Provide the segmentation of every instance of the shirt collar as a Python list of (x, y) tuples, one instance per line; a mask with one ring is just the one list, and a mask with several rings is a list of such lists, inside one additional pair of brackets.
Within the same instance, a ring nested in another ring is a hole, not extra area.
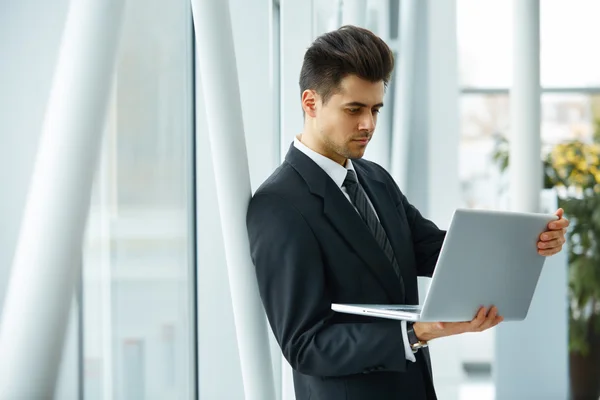
[(294, 146), (314, 161), (318, 166), (322, 168), (327, 175), (334, 181), (339, 188), (341, 188), (347, 175), (348, 170), (352, 170), (355, 171), (352, 162), (348, 158), (345, 167), (327, 157), (324, 156), (316, 152), (305, 145), (299, 140), (300, 134), (294, 138)]

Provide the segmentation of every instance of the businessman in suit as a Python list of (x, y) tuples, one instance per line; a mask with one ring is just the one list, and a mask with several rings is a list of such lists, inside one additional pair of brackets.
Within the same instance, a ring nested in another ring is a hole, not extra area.
[[(436, 338), (468, 332), (480, 332), (493, 327), (503, 320), (495, 308), (481, 308), (473, 321), (462, 323), (410, 323), (337, 313), (330, 309), (331, 303), (418, 304), (417, 275), (431, 277), (446, 233), (421, 215), (402, 193), (389, 174), (378, 164), (361, 159), (374, 132), (378, 113), (383, 105), (384, 91), (394, 66), (393, 54), (382, 40), (367, 30), (355, 27), (344, 27), (318, 37), (306, 52), (300, 76), (301, 100), (304, 113), (304, 130), (295, 139), (284, 161), (252, 197), (247, 214), (247, 226), (260, 294), (269, 322), (284, 355), (292, 366), (297, 400), (435, 399), (427, 342)], [(541, 236), (538, 245), (540, 254), (551, 255), (561, 250), (568, 221), (562, 217)]]

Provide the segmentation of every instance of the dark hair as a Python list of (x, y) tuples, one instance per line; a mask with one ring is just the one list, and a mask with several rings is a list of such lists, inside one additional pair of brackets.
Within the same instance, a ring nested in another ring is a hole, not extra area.
[(371, 82), (383, 81), (386, 87), (394, 67), (394, 57), (392, 52), (383, 40), (367, 29), (348, 25), (319, 36), (306, 51), (300, 75), (300, 87), (301, 93), (309, 89), (315, 90), (322, 98), (324, 103), (338, 90), (341, 80), (348, 75), (354, 75)]

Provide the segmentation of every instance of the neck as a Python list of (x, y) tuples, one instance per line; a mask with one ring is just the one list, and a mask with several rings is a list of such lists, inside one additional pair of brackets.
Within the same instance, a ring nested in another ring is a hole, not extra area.
[(346, 166), (347, 159), (334, 152), (330, 150), (320, 141), (318, 137), (305, 128), (304, 132), (297, 136), (299, 141), (312, 150), (330, 159), (343, 166)]

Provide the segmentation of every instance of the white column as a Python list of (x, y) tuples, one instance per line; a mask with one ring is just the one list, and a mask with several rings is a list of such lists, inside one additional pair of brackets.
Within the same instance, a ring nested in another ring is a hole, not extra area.
[[(375, 133), (365, 153), (364, 158), (376, 162), (390, 172), (391, 165), (390, 161), (392, 140), (392, 120), (394, 111), (392, 105), (392, 101), (394, 94), (392, 88), (394, 77), (392, 72), (390, 84), (386, 90), (384, 97), (384, 106), (379, 116)], [(365, 8), (363, 14), (372, 13), (371, 21), (373, 26), (373, 32), (377, 35), (389, 45), (391, 45), (389, 38), (389, 5), (389, 1), (371, 1), (370, 4), (365, 4)], [(365, 28), (368, 23), (365, 19)], [(395, 61), (398, 62), (398, 57)]]
[(124, 4), (122, 0), (101, 1), (84, 0), (71, 3), (67, 19), (42, 133), (11, 275), (0, 332), (0, 399), (29, 398), (48, 398), (53, 396), (74, 287), (80, 276), (82, 240), (88, 212), (92, 183), (101, 141), (116, 55)]
[(512, 211), (521, 211), (538, 212), (540, 205), (540, 194), (543, 182), (540, 158), (541, 150), (540, 125), (540, 42), (539, 0), (513, 0), (514, 33), (513, 38), (513, 84), (510, 91), (511, 114), (510, 179), (511, 190), (510, 195), (510, 203)]
[[(527, 318), (524, 322), (502, 324), (496, 328), (496, 338), (494, 374), (497, 400), (523, 400), (537, 398), (567, 399), (568, 390), (568, 355), (567, 351), (568, 333), (567, 298), (567, 262), (565, 253), (547, 259), (538, 283)], [(513, 84), (510, 94), (511, 108), (510, 185), (510, 207), (512, 211), (541, 212), (555, 212), (547, 207), (543, 211), (540, 207), (540, 196), (543, 182), (540, 153), (540, 20), (540, 0), (513, 0), (514, 35), (513, 40)]]
[[(279, 39), (274, 37), (279, 31), (274, 24), (276, 13), (273, 1), (259, 0), (229, 0), (237, 67), (240, 89), (240, 95), (248, 155), (250, 177), (252, 192), (257, 189), (279, 164), (279, 127), (268, 123), (275, 120), (274, 106), (279, 97), (272, 96), (279, 87), (279, 82), (275, 80), (276, 65), (273, 58), (279, 55), (279, 50), (274, 48)], [(271, 329), (268, 328), (271, 356), (273, 367), (276, 398), (281, 399), (281, 351)]]
[[(198, 55), (196, 55), (196, 93), (195, 100), (196, 116), (195, 120), (196, 128), (195, 138), (196, 160), (196, 218), (198, 222), (196, 230), (197, 256), (197, 315), (198, 399), (244, 399), (244, 388), (239, 355), (231, 293), (228, 276), (220, 215), (216, 211), (219, 207), (214, 170), (209, 142), (208, 126), (203, 86), (199, 66)], [(222, 371), (227, 370), (226, 385)]]
[(391, 154), (391, 173), (401, 190), (406, 190), (409, 162), (410, 135), (415, 133), (411, 124), (414, 118), (413, 103), (414, 99), (416, 51), (417, 0), (402, 0), (400, 5), (399, 28), (399, 44), (398, 55), (396, 59), (395, 82), (395, 93)]
[[(396, 112), (394, 124), (393, 175), (408, 198), (425, 216), (433, 220), (443, 229), (447, 228), (455, 208), (460, 205), (458, 166), (459, 132), (458, 107), (459, 94), (458, 85), (456, 28), (456, 0), (439, 1), (403, 0), (400, 19), (400, 80), (395, 102)], [(461, 336), (438, 339), (430, 345), (435, 385), (439, 398), (454, 400), (459, 399), (459, 386), (463, 378), (459, 348)], [(428, 287), (428, 278), (419, 278), (419, 291)]]
[[(431, 0), (427, 2), (427, 107), (428, 111), (427, 161), (427, 216), (437, 223), (442, 229), (447, 229), (454, 211), (460, 204), (460, 192), (458, 160), (460, 134), (459, 113), (458, 56), (456, 34), (456, 0), (439, 1)], [(453, 336), (432, 343), (431, 350), (434, 378), (439, 398), (450, 399), (459, 399), (459, 386), (463, 378), (463, 374), (459, 349), (461, 336)], [(413, 131), (413, 135), (419, 134)]]
[(201, 72), (208, 122), (209, 140), (212, 153), (228, 271), (245, 394), (247, 400), (271, 400), (275, 398), (267, 328), (250, 253), (245, 221), (247, 208), (251, 195), (251, 190), (235, 55), (228, 1), (192, 0), (192, 8), (196, 31), (199, 67)]
[(313, 0), (280, 0), (280, 58), (281, 100), (280, 105), (281, 133), (280, 156), (284, 158), (296, 134), (302, 133), (303, 128), (303, 117), (301, 103), (301, 94), (299, 84), (300, 73), (306, 49), (310, 46), (313, 40)]
[[(280, 130), (280, 158), (284, 159), (296, 134), (301, 133), (304, 126), (301, 103), (301, 94), (299, 84), (299, 78), (305, 52), (313, 41), (314, 5), (313, 0), (280, 0), (280, 87), (281, 91), (279, 108), (281, 121)], [(282, 357), (282, 367), (281, 371), (282, 387), (282, 400), (291, 400), (295, 399), (291, 365)]]
[(367, 4), (366, 0), (342, 0), (342, 25), (352, 25), (361, 27), (365, 27), (366, 23)]
[(272, 93), (275, 83), (271, 78), (274, 72), (272, 58), (274, 50), (272, 1), (258, 0), (229, 0), (237, 69), (239, 78), (240, 94), (248, 155), (251, 186), (254, 191), (270, 175), (279, 163), (279, 140), (276, 136), (274, 126), (268, 123), (274, 118), (274, 99)]
[(460, 204), (459, 162), (458, 158), (460, 138), (458, 64), (458, 49), (456, 35), (456, 0), (436, 1), (428, 1), (428, 89), (429, 130), (427, 155), (429, 178), (428, 192), (429, 202), (429, 217), (445, 230), (449, 225), (455, 209)]

